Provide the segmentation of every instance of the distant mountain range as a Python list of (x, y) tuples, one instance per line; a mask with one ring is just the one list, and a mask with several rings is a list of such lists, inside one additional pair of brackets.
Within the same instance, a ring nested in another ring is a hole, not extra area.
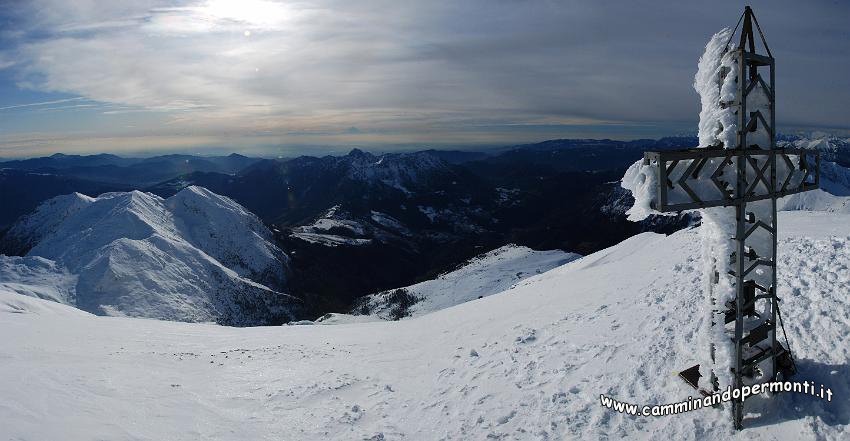
[(174, 176), (199, 171), (226, 173), (235, 173), (260, 160), (236, 154), (225, 156), (166, 155), (147, 158), (125, 158), (110, 154), (86, 155), (88, 156), (57, 154), (46, 157), (0, 162), (0, 169), (11, 170), (18, 170), (48, 174), (54, 174), (107, 183), (144, 186), (167, 180)]
[(189, 173), (199, 171), (220, 173), (224, 175), (233, 174), (261, 160), (236, 154), (216, 157), (206, 157), (190, 155), (169, 155), (146, 158), (126, 158), (109, 154), (87, 155), (75, 155), (55, 154), (47, 157), (0, 162), (0, 199), (4, 204), (4, 208), (0, 213), (0, 229), (6, 228), (20, 216), (29, 213), (40, 203), (54, 196), (78, 192), (89, 195), (97, 195), (105, 192), (141, 189)]
[[(632, 196), (618, 185), (624, 171), (646, 151), (693, 147), (697, 138), (680, 137), (637, 141), (587, 140), (556, 140), (501, 149), (489, 153), (429, 150), (407, 153), (374, 154), (355, 149), (346, 155), (272, 160), (233, 155), (221, 157), (171, 155), (145, 159), (122, 158), (112, 155), (77, 156), (55, 155), (50, 157), (0, 163), (0, 197), (4, 203), (3, 218), (7, 226), (52, 196), (77, 192), (93, 197), (105, 192), (141, 190), (134, 198), (152, 198), (162, 205), (193, 188), (203, 188), (212, 195), (234, 201), (260, 219), (275, 246), (288, 254), (286, 286), (259, 281), (273, 291), (284, 291), (301, 299), (299, 317), (314, 318), (328, 312), (348, 312), (361, 296), (428, 280), (475, 256), (511, 243), (540, 250), (558, 249), (587, 255), (644, 231), (671, 232), (699, 221), (696, 216), (652, 217), (640, 223), (628, 222), (623, 214)], [(829, 172), (829, 163), (850, 165), (850, 144), (842, 138), (783, 138), (782, 143), (821, 150), (824, 164), (824, 187), (836, 184), (833, 195), (848, 187), (845, 175)], [(23, 242), (14, 227), (0, 239), (0, 253), (19, 255), (34, 243)], [(829, 195), (788, 202), (800, 206), (819, 205), (841, 210), (844, 202), (831, 200)]]

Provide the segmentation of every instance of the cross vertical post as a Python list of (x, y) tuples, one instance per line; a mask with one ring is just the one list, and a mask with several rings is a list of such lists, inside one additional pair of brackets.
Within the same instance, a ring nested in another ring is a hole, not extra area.
[[(737, 48), (729, 50), (727, 42), (727, 55), (734, 58), (735, 69), (721, 70), (720, 85), (727, 75), (735, 75), (735, 100), (718, 104), (736, 114), (736, 145), (716, 145), (690, 149), (644, 153), (644, 165), (653, 166), (658, 185), (651, 207), (663, 213), (719, 207), (734, 207), (734, 235), (728, 263), (725, 268), (715, 267), (711, 278), (716, 285), (719, 277), (730, 277), (734, 284), (734, 299), (717, 299), (723, 302), (714, 306), (712, 326), (720, 327), (733, 344), (731, 366), (731, 386), (739, 390), (747, 382), (775, 380), (779, 374), (787, 376), (794, 373), (793, 359), (790, 350), (777, 341), (776, 329), (781, 322), (777, 292), (777, 199), (792, 194), (817, 189), (819, 182), (819, 154), (817, 150), (778, 148), (776, 144), (775, 113), (775, 63), (751, 7), (746, 7), (742, 19), (741, 37)], [(733, 424), (737, 430), (743, 427), (743, 397), (732, 401)], [(689, 369), (687, 381), (696, 388), (700, 375), (698, 365)], [(766, 55), (757, 53), (753, 25), (760, 35)], [(709, 352), (714, 363), (716, 346), (730, 343), (713, 341)], [(713, 389), (718, 389), (713, 368), (710, 376)], [(769, 69), (769, 85), (762, 75), (764, 68)], [(714, 211), (715, 216), (728, 216), (732, 213)]]

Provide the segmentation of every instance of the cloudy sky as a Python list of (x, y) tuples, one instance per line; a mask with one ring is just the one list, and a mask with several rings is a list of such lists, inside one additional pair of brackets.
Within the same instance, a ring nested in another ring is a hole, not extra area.
[[(691, 87), (699, 56), (711, 35), (725, 26), (734, 26), (742, 10), (742, 2), (454, 0), (168, 0), (0, 0), (0, 157), (100, 151), (134, 154), (167, 152), (238, 152), (271, 155), (341, 151), (355, 145), (387, 150), (428, 146), (498, 145), (568, 137), (642, 138), (695, 132), (700, 101)], [(781, 131), (824, 129), (847, 133), (850, 117), (850, 1), (758, 1), (752, 3), (777, 62), (777, 118)]]

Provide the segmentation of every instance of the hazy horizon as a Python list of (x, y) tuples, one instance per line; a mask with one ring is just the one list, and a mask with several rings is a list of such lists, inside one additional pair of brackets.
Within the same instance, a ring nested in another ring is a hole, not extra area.
[[(480, 152), (496, 151), (507, 148), (557, 140), (606, 140), (617, 141), (654, 140), (673, 137), (697, 137), (696, 132), (691, 133), (670, 133), (662, 136), (650, 137), (618, 137), (612, 136), (566, 137), (528, 140), (515, 142), (468, 144), (438, 144), (434, 143), (357, 145), (353, 143), (334, 145), (308, 145), (256, 146), (244, 148), (209, 146), (201, 146), (184, 149), (100, 150), (88, 151), (84, 150), (71, 152), (59, 150), (44, 153), (15, 156), (0, 156), (0, 162), (53, 156), (58, 154), (86, 156), (101, 154), (110, 154), (126, 158), (145, 158), (166, 155), (193, 155), (202, 157), (223, 156), (234, 154), (258, 158), (273, 159), (292, 158), (300, 156), (338, 156), (347, 154), (355, 149), (366, 151), (375, 154), (437, 150)], [(850, 137), (850, 129), (797, 128), (783, 133), (779, 133), (779, 137), (790, 136), (817, 137), (823, 135), (840, 137)]]

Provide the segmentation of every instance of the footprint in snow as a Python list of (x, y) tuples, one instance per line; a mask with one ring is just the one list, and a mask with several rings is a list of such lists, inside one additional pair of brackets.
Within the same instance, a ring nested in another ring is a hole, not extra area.
[(506, 424), (508, 422), (516, 415), (516, 411), (512, 410), (509, 414), (501, 417), (496, 422), (500, 425)]
[(526, 329), (522, 334), (516, 337), (515, 341), (519, 344), (523, 344), (530, 343), (536, 340), (536, 329)]

